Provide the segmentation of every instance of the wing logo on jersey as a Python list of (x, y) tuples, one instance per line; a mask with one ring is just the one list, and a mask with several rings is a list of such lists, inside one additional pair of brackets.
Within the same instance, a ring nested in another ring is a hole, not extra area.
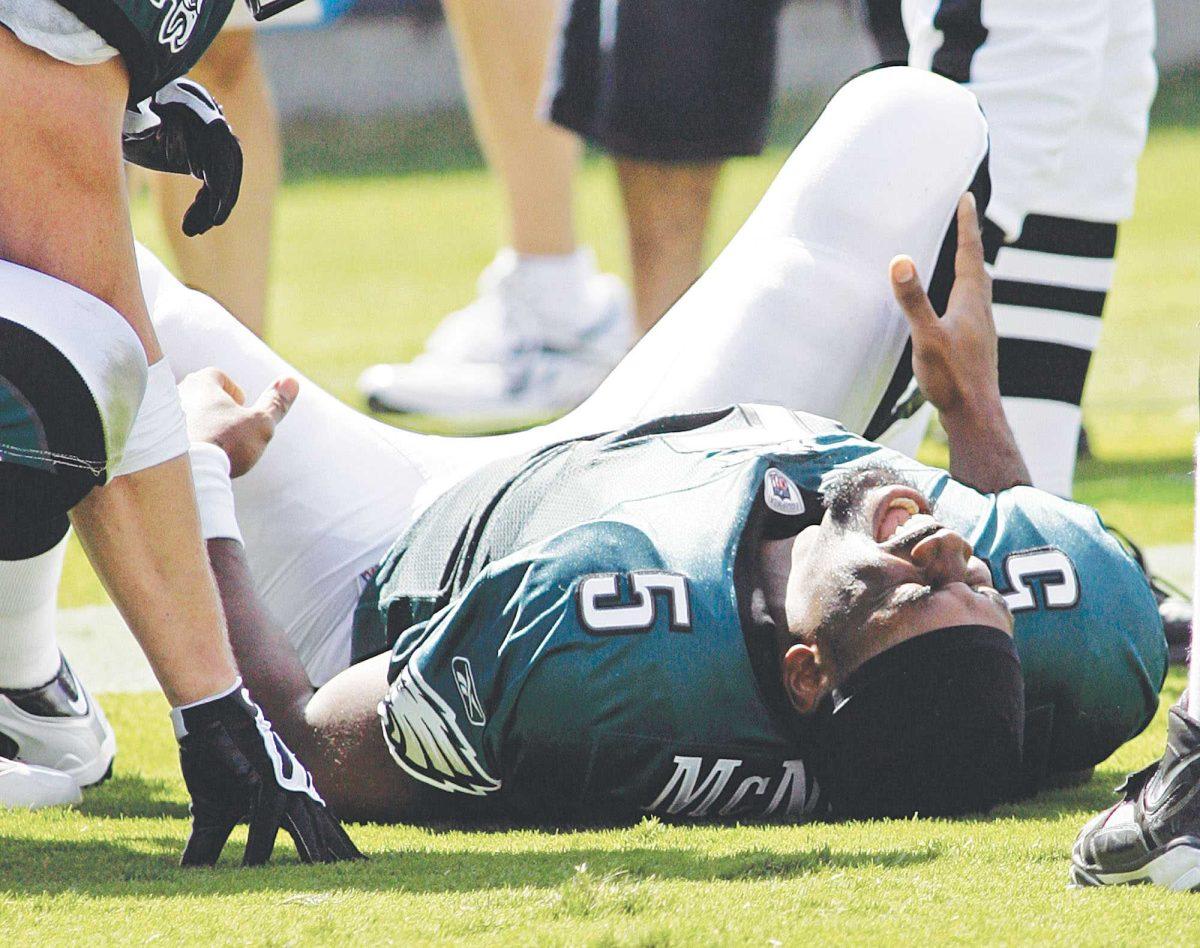
[(445, 791), (481, 796), (499, 790), (502, 783), (490, 775), (481, 764), (470, 742), (463, 733), (451, 708), (427, 683), (411, 662), (402, 670), (379, 706), (379, 714), (390, 753), (398, 765), (417, 780)]
[(150, 0), (151, 4), (159, 10), (166, 9), (159, 31), (159, 43), (170, 48), (172, 52), (178, 53), (185, 48), (196, 27), (204, 0)]

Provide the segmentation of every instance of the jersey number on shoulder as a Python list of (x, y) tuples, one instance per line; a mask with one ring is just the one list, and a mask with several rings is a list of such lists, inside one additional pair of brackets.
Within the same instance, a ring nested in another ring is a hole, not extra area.
[[(1080, 599), (1080, 585), (1074, 565), (1068, 556), (1057, 548), (1048, 547), (1014, 552), (1004, 559), (1003, 570), (1009, 591), (1000, 590), (1012, 613), (1034, 610), (1040, 606), (1049, 609), (1067, 609), (1076, 606)], [(1040, 586), (1041, 596), (1036, 595)]]
[(625, 573), (604, 573), (588, 575), (580, 580), (577, 590), (578, 618), (586, 631), (599, 635), (614, 635), (646, 632), (653, 628), (659, 615), (660, 604), (665, 604), (669, 621), (669, 629), (674, 632), (690, 632), (692, 628), (690, 595), (687, 578), (681, 574), (663, 571), (641, 570)]

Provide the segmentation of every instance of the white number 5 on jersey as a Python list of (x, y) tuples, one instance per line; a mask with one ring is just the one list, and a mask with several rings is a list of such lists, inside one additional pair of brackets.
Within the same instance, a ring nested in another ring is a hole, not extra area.
[[(1004, 572), (1010, 591), (1001, 593), (1012, 613), (1037, 609), (1040, 605), (1047, 609), (1067, 609), (1076, 606), (1080, 599), (1080, 585), (1074, 565), (1068, 556), (1057, 548), (1047, 547), (1010, 554), (1004, 561)], [(1036, 593), (1040, 586), (1042, 603)]]
[[(578, 614), (581, 623), (588, 632), (601, 635), (627, 634), (649, 631), (657, 621), (659, 600), (666, 602), (670, 631), (690, 633), (692, 624), (690, 599), (687, 578), (680, 574), (662, 571), (640, 570), (624, 574), (616, 573), (593, 574), (582, 578), (577, 589)], [(631, 602), (623, 601), (621, 585), (628, 588)], [(626, 578), (625, 585), (618, 582), (622, 576)]]

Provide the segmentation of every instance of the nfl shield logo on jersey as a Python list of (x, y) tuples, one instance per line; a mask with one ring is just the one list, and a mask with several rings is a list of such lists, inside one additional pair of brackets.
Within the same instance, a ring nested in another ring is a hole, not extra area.
[(764, 499), (768, 508), (783, 515), (795, 516), (804, 513), (805, 507), (799, 488), (787, 475), (773, 466), (766, 471), (764, 479)]

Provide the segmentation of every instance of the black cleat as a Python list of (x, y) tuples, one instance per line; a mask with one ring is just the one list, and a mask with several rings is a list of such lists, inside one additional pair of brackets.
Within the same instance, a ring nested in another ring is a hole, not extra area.
[(1178, 704), (1169, 710), (1167, 748), (1160, 761), (1129, 777), (1119, 789), (1125, 799), (1088, 822), (1078, 836), (1072, 850), (1070, 877), (1075, 886), (1090, 886), (1153, 883), (1178, 891), (1200, 890), (1200, 722), (1194, 721)]

